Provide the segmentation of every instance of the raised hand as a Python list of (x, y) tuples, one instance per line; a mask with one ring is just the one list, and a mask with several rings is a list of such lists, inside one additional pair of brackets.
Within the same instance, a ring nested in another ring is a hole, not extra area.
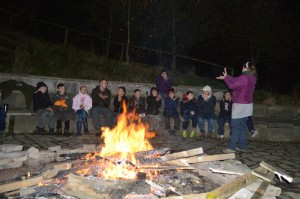
[(221, 72), (224, 74), (217, 77), (215, 78), (218, 79), (223, 80), (227, 75), (227, 70), (225, 66), (224, 71), (225, 72)]

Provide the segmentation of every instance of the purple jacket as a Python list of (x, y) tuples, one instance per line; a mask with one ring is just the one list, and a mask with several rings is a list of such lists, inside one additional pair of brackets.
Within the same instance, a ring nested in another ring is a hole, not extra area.
[(255, 87), (256, 81), (257, 80), (256, 77), (250, 74), (243, 74), (237, 77), (233, 77), (229, 75), (226, 76), (224, 80), (228, 87), (233, 90), (233, 95), (232, 99), (233, 103), (248, 104), (253, 103), (253, 95)]
[(172, 82), (171, 78), (168, 78), (166, 81), (160, 74), (156, 79), (156, 86), (158, 91), (163, 94), (167, 94), (168, 92), (172, 87)]

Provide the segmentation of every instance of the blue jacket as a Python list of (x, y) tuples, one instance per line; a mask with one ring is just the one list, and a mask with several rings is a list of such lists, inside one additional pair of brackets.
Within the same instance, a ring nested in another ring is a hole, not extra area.
[(178, 109), (179, 102), (178, 98), (171, 99), (169, 96), (164, 99), (165, 101), (164, 114), (163, 112), (164, 117), (166, 115), (171, 115), (178, 114), (177, 107)]

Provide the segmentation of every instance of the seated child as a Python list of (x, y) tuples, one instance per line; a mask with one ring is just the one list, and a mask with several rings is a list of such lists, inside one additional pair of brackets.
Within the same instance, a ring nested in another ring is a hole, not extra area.
[(135, 89), (134, 91), (134, 95), (129, 99), (128, 108), (128, 112), (131, 113), (135, 112), (136, 115), (138, 115), (143, 118), (145, 117), (145, 111), (146, 113), (145, 106), (145, 100), (142, 96), (141, 98), (141, 93), (140, 89)]
[(188, 91), (186, 92), (188, 93), (184, 94), (183, 99), (180, 103), (181, 116), (182, 116), (184, 120), (182, 125), (183, 131), (183, 132), (182, 136), (185, 138), (187, 137), (187, 130), (189, 123), (190, 120), (192, 120), (192, 124), (193, 130), (190, 132), (189, 137), (192, 138), (195, 136), (195, 132), (197, 125), (197, 113), (196, 115), (197, 109), (197, 102), (194, 98), (194, 95), (192, 91)]
[[(215, 114), (214, 110), (216, 103), (216, 99), (214, 95), (212, 95), (211, 87), (207, 85), (202, 89), (203, 93), (198, 98), (198, 124), (201, 134), (202, 137), (207, 137), (211, 138), (212, 137), (212, 133), (214, 129), (215, 119)], [(208, 132), (206, 133), (205, 134), (204, 121), (207, 120), (208, 122)]]
[[(58, 135), (64, 135), (68, 136), (70, 133), (69, 134), (70, 119), (72, 119), (73, 113), (71, 106), (72, 108), (72, 100), (65, 90), (65, 85), (61, 83), (60, 82), (57, 86), (57, 92), (53, 97), (52, 99), (53, 103), (53, 107), (56, 123), (57, 121), (57, 127), (56, 125)], [(62, 131), (62, 122), (64, 122), (64, 131)]]
[[(180, 127), (180, 121), (179, 114), (177, 110), (179, 103), (179, 101), (177, 97), (175, 97), (175, 92), (173, 88), (171, 88), (168, 93), (168, 95), (165, 99), (165, 105), (163, 114), (165, 123), (165, 129), (168, 130), (169, 134), (174, 136), (179, 129)], [(174, 129), (172, 130), (171, 131), (170, 120), (172, 117), (174, 120)]]
[(123, 104), (124, 102), (127, 108), (128, 100), (128, 99), (126, 95), (125, 96), (126, 92), (126, 88), (124, 87), (118, 87), (117, 95), (115, 96), (113, 104), (115, 109), (114, 108), (114, 113), (117, 114), (123, 113), (124, 109), (123, 111)]
[(158, 91), (156, 87), (152, 87), (150, 90), (150, 96), (147, 97), (147, 112), (146, 110), (147, 117), (147, 121), (149, 125), (149, 131), (158, 131), (160, 126), (159, 123), (159, 122), (161, 119), (159, 109), (161, 106), (161, 98), (158, 94)]
[(231, 130), (231, 120), (232, 106), (231, 93), (228, 91), (226, 91), (223, 96), (223, 98), (220, 102), (220, 112), (217, 120), (218, 126), (218, 138), (224, 138), (224, 126), (227, 121)]
[(37, 134), (43, 134), (45, 125), (48, 124), (49, 132), (50, 134), (54, 134), (54, 130), (55, 120), (54, 114), (52, 106), (52, 101), (51, 103), (50, 97), (47, 91), (47, 85), (43, 82), (38, 82), (37, 84), (36, 91), (33, 95), (33, 110), (40, 115), (40, 119), (36, 127), (37, 130), (34, 132)]
[(0, 135), (4, 135), (4, 133), (6, 126), (6, 112), (4, 108), (4, 105), (2, 99), (2, 92), (0, 88)]
[(87, 120), (88, 112), (92, 107), (92, 99), (87, 93), (87, 87), (84, 85), (83, 84), (80, 88), (79, 92), (73, 99), (73, 103), (72, 107), (74, 111), (75, 110), (77, 122), (76, 121), (77, 132), (77, 136), (81, 136), (81, 127), (83, 123), (84, 129), (84, 133), (88, 133), (88, 125)]

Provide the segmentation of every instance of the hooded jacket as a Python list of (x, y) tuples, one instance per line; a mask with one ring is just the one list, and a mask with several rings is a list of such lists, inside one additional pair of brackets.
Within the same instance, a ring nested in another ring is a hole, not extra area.
[(87, 94), (82, 94), (79, 90), (79, 93), (73, 98), (73, 102), (72, 107), (74, 111), (75, 109), (75, 112), (80, 109), (81, 109), (80, 106), (83, 105), (84, 107), (84, 109), (87, 113), (92, 107), (92, 98)]
[(197, 115), (197, 101), (195, 99), (187, 100), (189, 99), (185, 99), (180, 102), (180, 112), (182, 117), (186, 120), (187, 120), (193, 116), (192, 114), (191, 116), (191, 111), (193, 111), (196, 113), (193, 115)]
[(147, 105), (148, 105), (146, 113), (149, 115), (157, 115), (161, 112), (159, 112), (159, 108), (161, 107), (161, 99), (157, 101), (156, 98), (157, 100), (157, 96), (153, 96), (151, 93), (150, 97), (149, 95), (146, 100), (147, 100)]

